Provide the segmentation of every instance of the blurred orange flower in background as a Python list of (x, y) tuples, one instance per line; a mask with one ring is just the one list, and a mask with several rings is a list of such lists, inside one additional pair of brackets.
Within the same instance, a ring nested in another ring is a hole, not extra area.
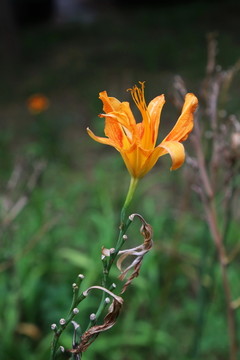
[(31, 114), (38, 114), (48, 109), (49, 105), (49, 100), (45, 95), (41, 94), (34, 94), (27, 99), (27, 107)]
[(136, 179), (142, 178), (151, 170), (159, 158), (168, 153), (171, 157), (172, 161), (172, 165), (171, 169), (175, 170), (181, 166), (185, 159), (185, 154), (184, 147), (181, 142), (186, 140), (193, 127), (193, 114), (197, 107), (198, 101), (195, 95), (189, 92), (186, 96), (181, 115), (173, 128), (160, 144), (156, 146), (160, 121), (161, 110), (165, 102), (164, 95), (158, 96), (151, 101), (147, 107), (144, 94), (144, 83), (140, 82), (140, 87), (134, 86), (130, 91), (133, 99), (142, 116), (142, 122), (137, 123), (131, 110), (128, 102), (121, 102), (113, 97), (109, 97), (106, 91), (100, 92), (99, 97), (103, 103), (103, 109), (106, 113), (98, 115), (105, 118), (105, 131), (106, 138), (97, 136), (88, 128), (88, 134), (95, 140), (101, 143), (115, 147), (120, 153), (131, 176)]

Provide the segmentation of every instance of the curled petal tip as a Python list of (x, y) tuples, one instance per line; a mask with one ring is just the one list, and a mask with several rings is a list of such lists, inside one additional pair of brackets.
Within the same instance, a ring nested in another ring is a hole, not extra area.
[(170, 156), (172, 161), (172, 165), (170, 169), (172, 172), (172, 170), (176, 170), (182, 166), (185, 160), (185, 152), (183, 144), (177, 141), (169, 141), (161, 144), (160, 147), (167, 151), (167, 152)]
[(193, 105), (191, 106), (194, 106), (194, 110), (197, 107), (198, 103), (198, 98), (192, 93), (187, 93), (185, 97), (185, 101), (188, 102), (189, 102)]
[(94, 140), (100, 143), (107, 145), (113, 146), (111, 139), (103, 137), (97, 136), (89, 129), (91, 128), (88, 128), (86, 129), (89, 136)]

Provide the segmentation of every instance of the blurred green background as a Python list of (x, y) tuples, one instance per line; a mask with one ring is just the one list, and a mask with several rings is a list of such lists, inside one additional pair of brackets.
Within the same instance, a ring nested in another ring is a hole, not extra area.
[[(164, 137), (176, 120), (179, 113), (172, 102), (173, 82), (176, 75), (183, 76), (189, 91), (199, 96), (199, 88), (205, 73), (207, 58), (206, 35), (210, 32), (218, 32), (218, 63), (226, 69), (238, 60), (240, 53), (239, 27), (240, 21), (240, 5), (233, 1), (140, 2), (136, 1), (72, 1), (68, 4), (63, 1), (5, 0), (0, 4), (1, 22), (0, 115), (1, 129), (0, 136), (1, 238), (0, 267), (0, 352), (2, 360), (48, 360), (51, 337), (50, 325), (66, 315), (71, 302), (71, 286), (80, 272), (85, 275), (83, 289), (99, 282), (101, 270), (100, 251), (102, 245), (113, 246), (118, 232), (119, 212), (128, 187), (129, 176), (120, 157), (114, 149), (93, 142), (87, 135), (85, 130), (88, 125), (98, 134), (103, 134), (103, 121), (97, 117), (102, 110), (97, 94), (104, 90), (121, 100), (132, 101), (126, 90), (141, 81), (146, 81), (146, 102), (164, 92), (167, 100), (163, 111), (160, 137)], [(142, 359), (179, 360), (189, 359), (228, 360), (228, 342), (224, 296), (214, 249), (204, 218), (202, 207), (196, 195), (189, 190), (190, 182), (186, 165), (176, 172), (169, 172), (170, 158), (164, 156), (150, 173), (141, 181), (131, 211), (141, 213), (154, 229), (154, 248), (145, 258), (140, 276), (126, 292), (123, 311), (115, 327), (100, 336), (85, 355), (86, 359), (138, 360)], [(38, 114), (32, 114), (27, 108), (27, 98), (36, 93), (44, 94), (49, 100), (49, 108)], [(95, 311), (98, 299), (89, 296), (89, 302), (83, 302), (77, 319), (83, 326), (87, 324), (89, 315)], [(231, 111), (239, 116), (239, 76), (231, 88)], [(239, 297), (239, 265), (237, 260), (230, 273), (234, 296)], [(232, 225), (232, 243), (236, 242), (239, 237), (238, 217)], [(61, 339), (64, 346), (70, 348), (72, 332), (68, 331)], [(117, 282), (117, 270), (112, 271), (112, 281)], [(189, 142), (186, 146), (190, 155), (192, 150)], [(133, 247), (140, 240), (131, 239)]]

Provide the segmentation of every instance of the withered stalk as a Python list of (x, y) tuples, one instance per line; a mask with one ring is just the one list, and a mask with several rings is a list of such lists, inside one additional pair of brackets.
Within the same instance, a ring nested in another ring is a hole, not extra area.
[(200, 130), (197, 123), (195, 127), (195, 133), (192, 138), (193, 144), (195, 148), (197, 160), (199, 168), (199, 173), (200, 179), (202, 186), (200, 194), (205, 211), (206, 215), (206, 219), (208, 224), (211, 235), (217, 250), (219, 262), (221, 270), (222, 283), (226, 301), (227, 318), (230, 348), (230, 360), (237, 360), (237, 350), (238, 350), (236, 329), (235, 314), (234, 310), (232, 306), (232, 298), (231, 289), (227, 272), (228, 260), (225, 247), (223, 242), (223, 238), (221, 234), (217, 220), (217, 216), (214, 193), (208, 173), (204, 157), (203, 150), (201, 143), (201, 137)]
[[(227, 128), (227, 123), (224, 123), (219, 116), (219, 109), (225, 113), (225, 105), (228, 95), (228, 90), (235, 74), (240, 70), (240, 60), (232, 67), (226, 71), (222, 70), (216, 63), (217, 47), (216, 34), (212, 33), (208, 35), (208, 56), (206, 70), (206, 75), (202, 82), (199, 92), (201, 98), (200, 101), (199, 111), (195, 116), (195, 121), (194, 132), (191, 137), (196, 156), (189, 164), (193, 166), (196, 175), (194, 188), (200, 197), (205, 211), (205, 216), (213, 242), (217, 252), (219, 264), (221, 271), (221, 279), (226, 301), (226, 307), (229, 341), (229, 360), (237, 360), (238, 345), (235, 308), (233, 304), (231, 287), (228, 274), (228, 266), (230, 263), (230, 256), (227, 256), (225, 242), (231, 219), (233, 200), (233, 193), (235, 189), (232, 179), (236, 174), (236, 163), (239, 159), (239, 155), (234, 154), (231, 142), (231, 135)], [(184, 81), (179, 76), (175, 78), (174, 88), (176, 93), (174, 100), (178, 108), (182, 98), (187, 92)], [(229, 194), (225, 199), (225, 211), (222, 228), (220, 226), (217, 208), (217, 196), (220, 190), (225, 194)], [(238, 120), (234, 120), (236, 124), (235, 134), (239, 137), (240, 131), (240, 126)], [(207, 149), (209, 154), (205, 154), (205, 147), (202, 143), (206, 135), (208, 140)], [(224, 171), (225, 181), (222, 185), (222, 173)], [(204, 132), (201, 132), (199, 125), (201, 123)], [(236, 148), (239, 146), (237, 141)]]

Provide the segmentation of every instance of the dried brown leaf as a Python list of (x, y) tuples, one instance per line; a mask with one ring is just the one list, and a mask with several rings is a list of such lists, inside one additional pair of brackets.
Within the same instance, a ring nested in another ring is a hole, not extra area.
[[(133, 271), (125, 283), (122, 289), (121, 294), (122, 294), (126, 291), (127, 287), (131, 284), (132, 280), (138, 276), (141, 266), (144, 255), (150, 250), (153, 244), (152, 237), (152, 229), (150, 225), (146, 223), (146, 222), (142, 216), (138, 214), (131, 214), (132, 221), (136, 217), (138, 217), (142, 224), (140, 231), (144, 238), (144, 240), (142, 244), (136, 247), (129, 249), (118, 251), (120, 256), (117, 262), (117, 266), (121, 273), (119, 277), (122, 281), (127, 274), (129, 270), (133, 269)], [(127, 267), (123, 268), (123, 261), (131, 256), (135, 256), (131, 263)]]
[(99, 286), (93, 286), (89, 288), (83, 293), (87, 296), (90, 290), (95, 289), (99, 289), (107, 293), (111, 296), (113, 297), (113, 301), (109, 307), (107, 315), (105, 316), (103, 324), (99, 325), (95, 325), (93, 326), (84, 333), (81, 338), (81, 342), (78, 346), (77, 348), (68, 350), (70, 352), (74, 354), (79, 354), (87, 350), (87, 349), (97, 337), (100, 333), (105, 331), (109, 329), (115, 324), (120, 312), (123, 303), (123, 299), (119, 296), (116, 295), (109, 290)]

